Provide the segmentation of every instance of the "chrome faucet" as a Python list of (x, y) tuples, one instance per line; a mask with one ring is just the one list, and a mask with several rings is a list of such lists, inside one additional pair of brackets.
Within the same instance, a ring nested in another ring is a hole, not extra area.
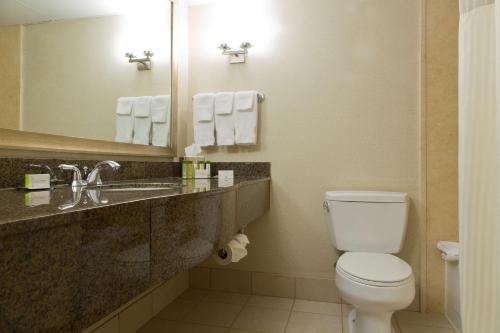
[(87, 183), (87, 185), (102, 185), (102, 182), (100, 174), (100, 170), (105, 167), (109, 167), (114, 171), (118, 170), (120, 168), (120, 164), (114, 161), (108, 160), (97, 163), (93, 170), (89, 173), (86, 179)]
[(73, 180), (71, 184), (73, 189), (84, 186), (91, 185), (101, 185), (102, 181), (100, 175), (100, 170), (105, 167), (109, 167), (113, 170), (117, 170), (121, 167), (117, 162), (108, 160), (97, 163), (93, 170), (87, 175), (86, 179), (82, 179), (82, 174), (80, 170), (77, 165), (63, 164), (59, 165), (60, 169), (69, 171), (73, 171)]
[(73, 173), (73, 179), (71, 185), (73, 189), (83, 186), (84, 186), (88, 185), (86, 181), (82, 179), (82, 175), (80, 170), (77, 165), (64, 164), (60, 164), (58, 167), (62, 170), (67, 171), (72, 171)]

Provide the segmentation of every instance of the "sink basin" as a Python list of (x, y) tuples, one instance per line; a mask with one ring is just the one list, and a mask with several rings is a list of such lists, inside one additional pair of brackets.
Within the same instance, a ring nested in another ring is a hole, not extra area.
[(89, 190), (112, 191), (116, 192), (121, 191), (150, 191), (169, 190), (173, 190), (178, 189), (182, 187), (182, 185), (174, 183), (119, 183), (115, 184), (105, 184), (85, 187)]

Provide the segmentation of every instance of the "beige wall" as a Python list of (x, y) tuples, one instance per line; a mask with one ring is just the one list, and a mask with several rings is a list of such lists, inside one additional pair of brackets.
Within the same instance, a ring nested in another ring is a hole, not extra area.
[[(408, 192), (412, 198), (408, 236), (401, 256), (411, 264), (418, 281), (420, 277), (420, 227), (419, 130), (420, 1), (364, 1), (318, 0), (311, 4), (296, 0), (248, 1), (259, 9), (256, 17), (246, 16), (246, 21), (253, 22), (255, 40), (248, 30), (246, 39), (256, 45), (250, 51), (248, 62), (243, 65), (230, 65), (215, 47), (226, 39), (216, 33), (226, 33), (226, 29), (215, 29), (221, 18), (214, 5), (191, 6), (189, 13), (189, 95), (200, 92), (249, 89), (258, 89), (267, 95), (266, 101), (260, 106), (259, 143), (256, 147), (214, 148), (208, 149), (208, 158), (217, 161), (272, 161), (272, 201), (270, 213), (249, 227), (247, 231), (252, 242), (248, 258), (229, 268), (314, 277), (333, 277), (336, 254), (330, 242), (322, 204), (325, 191), (345, 189), (388, 190)], [(179, 142), (192, 143), (191, 112), (182, 112), (180, 125), (187, 128)], [(257, 7), (261, 2), (267, 5), (263, 8)], [(243, 17), (226, 13), (228, 17)]]
[[(160, 95), (170, 93), (170, 13), (165, 13), (163, 22), (147, 29), (142, 26), (148, 22), (131, 22), (124, 16), (105, 17), (88, 19), (52, 22), (26, 26), (24, 30), (23, 51), (24, 60), (23, 69), (23, 127), (25, 131), (113, 141), (115, 134), (115, 112), (116, 99), (121, 96)], [(126, 51), (132, 51), (140, 57), (145, 47), (149, 47), (154, 53), (152, 71), (138, 71), (135, 64), (129, 64), (124, 55)], [(143, 48), (135, 45), (145, 41), (149, 41)]]
[(8, 26), (6, 27), (0, 27), (0, 116), (0, 128), (15, 129), (19, 129), (20, 95), (21, 69), (20, 49), (21, 45), (21, 26)]
[(425, 57), (426, 95), (426, 130), (427, 162), (426, 166), (427, 180), (427, 242), (426, 246), (427, 256), (427, 311), (432, 312), (443, 312), (444, 302), (444, 264), (436, 248), (437, 241), (442, 240), (458, 241), (458, 105), (458, 1), (453, 0), (435, 1), (426, 1)]

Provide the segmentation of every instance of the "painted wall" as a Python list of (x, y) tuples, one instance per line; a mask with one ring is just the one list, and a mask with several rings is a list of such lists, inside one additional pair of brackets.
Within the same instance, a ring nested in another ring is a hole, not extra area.
[(444, 265), (436, 246), (437, 241), (442, 240), (458, 241), (458, 88), (458, 2), (453, 0), (444, 1), (426, 1), (426, 8), (425, 49), (426, 49), (425, 65), (426, 86), (425, 84), (426, 98), (425, 106), (426, 112), (426, 139), (427, 161), (426, 165), (427, 183), (427, 237), (426, 241), (427, 263), (426, 274), (427, 286), (426, 290), (427, 312), (444, 312)]
[(20, 113), (20, 95), (21, 73), (21, 60), (20, 56), (21, 42), (21, 26), (7, 26), (5, 27), (0, 27), (0, 51), (1, 49), (0, 63), (0, 128), (12, 129), (19, 130)]
[[(26, 26), (24, 30), (23, 49), (23, 106), (24, 130), (34, 132), (113, 141), (115, 134), (115, 115), (116, 99), (121, 96), (135, 96), (168, 94), (170, 90), (170, 13), (161, 13), (161, 18), (148, 21), (139, 21), (123, 16), (104, 17), (88, 19), (51, 22)], [(135, 64), (129, 64), (124, 54), (131, 51), (140, 57), (145, 49), (155, 52), (152, 71), (138, 71)]]
[[(237, 0), (234, 8), (212, 4), (189, 7), (189, 96), (199, 92), (254, 89), (264, 92), (268, 99), (260, 106), (259, 143), (255, 147), (211, 148), (207, 150), (208, 159), (218, 161), (272, 161), (272, 201), (270, 213), (249, 227), (247, 231), (252, 242), (249, 257), (230, 268), (235, 269), (314, 277), (333, 277), (337, 254), (331, 245), (322, 204), (325, 190), (384, 190), (409, 192), (411, 199), (410, 219), (407, 238), (401, 257), (412, 265), (416, 278), (420, 281), (420, 183), (419, 175), (420, 67), (420, 1), (364, 1), (318, 0), (306, 6), (300, 0), (277, 0), (259, 1)], [(248, 62), (243, 65), (229, 65), (216, 46), (225, 41), (235, 48), (245, 40), (256, 45), (250, 51)], [(193, 141), (191, 112), (181, 109), (179, 129), (186, 128), (178, 142), (189, 144)], [(418, 309), (418, 298), (412, 308)]]

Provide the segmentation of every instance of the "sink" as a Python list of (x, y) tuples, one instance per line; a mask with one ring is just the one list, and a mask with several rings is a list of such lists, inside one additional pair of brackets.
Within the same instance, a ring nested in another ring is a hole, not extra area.
[(93, 186), (87, 186), (86, 189), (89, 190), (112, 191), (118, 192), (121, 191), (150, 191), (169, 190), (173, 190), (181, 188), (182, 186), (181, 184), (173, 183), (119, 183), (115, 184), (105, 184)]

